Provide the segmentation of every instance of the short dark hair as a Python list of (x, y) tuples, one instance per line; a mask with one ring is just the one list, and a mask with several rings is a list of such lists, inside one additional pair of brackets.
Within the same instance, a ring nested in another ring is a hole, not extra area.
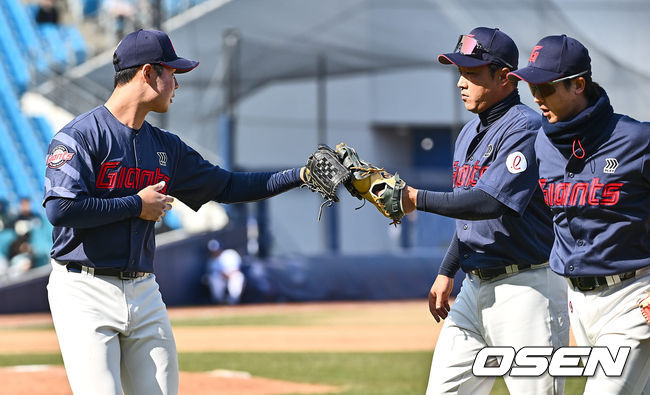
[[(513, 70), (509, 67), (505, 65), (497, 63), (489, 63), (488, 66), (489, 71), (492, 79), (494, 77), (496, 73), (496, 72), (504, 68), (508, 68), (511, 72)], [(517, 81), (511, 81), (515, 87), (517, 85)]]
[(491, 77), (494, 77), (495, 73), (499, 70), (500, 70), (504, 67), (508, 67), (507, 66), (495, 63), (489, 63), (488, 66), (489, 71), (491, 75)]
[[(585, 79), (585, 85), (584, 94), (587, 99), (589, 103), (593, 103), (599, 99), (601, 95), (603, 90), (598, 83), (594, 82), (591, 75), (586, 75), (581, 77)], [(565, 88), (570, 88), (572, 79), (563, 81)]]
[[(114, 78), (114, 88), (125, 84), (131, 81), (141, 66), (136, 66), (128, 68), (116, 72)], [(151, 64), (151, 65), (158, 75), (161, 75), (163, 71), (163, 66), (159, 64)]]
[(504, 64), (498, 63), (489, 63), (488, 66), (490, 72), (492, 77), (494, 76), (496, 72), (504, 68), (506, 68), (510, 71), (514, 71), (510, 67)]

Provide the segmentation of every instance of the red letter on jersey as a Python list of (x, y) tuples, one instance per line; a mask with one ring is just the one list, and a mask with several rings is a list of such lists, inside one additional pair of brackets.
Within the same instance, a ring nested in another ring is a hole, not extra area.
[(116, 178), (117, 172), (112, 170), (119, 166), (120, 162), (104, 162), (101, 167), (99, 174), (96, 180), (96, 188), (110, 189), (114, 188), (116, 183)]

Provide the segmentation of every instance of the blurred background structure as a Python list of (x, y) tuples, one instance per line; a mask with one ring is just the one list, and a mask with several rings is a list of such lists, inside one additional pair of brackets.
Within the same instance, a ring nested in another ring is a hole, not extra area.
[[(582, 41), (591, 51), (594, 79), (607, 90), (615, 109), (641, 120), (649, 119), (650, 75), (646, 67), (650, 53), (645, 51), (650, 3), (639, 0), (504, 0), (493, 2), (474, 0), (266, 0), (4, 0), (0, 12), (0, 180), (0, 312), (44, 310), (51, 230), (41, 205), (45, 152), (52, 134), (77, 115), (105, 102), (113, 88), (112, 52), (121, 36), (137, 28), (159, 28), (169, 33), (180, 55), (202, 62), (195, 71), (178, 77), (180, 86), (169, 113), (151, 116), (148, 121), (177, 134), (211, 161), (233, 171), (267, 171), (301, 166), (319, 142), (333, 146), (342, 141), (356, 148), (364, 159), (398, 173), (411, 185), (422, 189), (450, 190), (452, 148), (460, 126), (474, 116), (465, 110), (456, 89), (457, 70), (437, 64), (436, 55), (453, 49), (459, 35), (477, 26), (499, 27), (515, 40), (520, 50), (520, 66), (525, 65), (532, 46), (543, 36), (564, 33)], [(305, 190), (294, 190), (267, 201), (231, 206), (208, 204), (198, 214), (178, 204), (158, 230), (157, 276), (167, 305), (209, 303), (208, 287), (201, 281), (209, 255), (208, 240), (217, 239), (224, 247), (236, 249), (243, 257), (242, 270), (248, 279), (241, 301), (376, 299), (425, 297), (453, 232), (453, 221), (433, 214), (413, 213), (395, 228), (370, 205), (354, 211), (361, 203), (341, 190), (341, 203), (325, 209), (321, 223), (316, 220), (320, 197)], [(534, 107), (526, 85), (519, 86), (523, 101)]]

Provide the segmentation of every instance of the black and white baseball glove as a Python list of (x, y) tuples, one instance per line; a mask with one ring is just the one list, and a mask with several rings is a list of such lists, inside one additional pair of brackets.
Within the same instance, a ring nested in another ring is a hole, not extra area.
[(308, 187), (311, 190), (320, 193), (324, 200), (320, 207), (319, 211), (318, 220), (321, 218), (322, 210), (325, 205), (329, 207), (335, 202), (339, 201), (336, 191), (339, 185), (347, 183), (350, 179), (351, 175), (351, 171), (342, 164), (340, 159), (336, 152), (326, 145), (321, 144), (314, 153), (310, 155), (305, 166), (306, 170), (304, 174), (305, 182), (304, 186)]

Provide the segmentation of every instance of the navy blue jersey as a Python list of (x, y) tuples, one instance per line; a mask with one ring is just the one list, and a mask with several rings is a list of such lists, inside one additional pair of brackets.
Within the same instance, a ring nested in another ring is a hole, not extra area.
[[(541, 123), (541, 117), (524, 104), (516, 104), (490, 127), (477, 145), (471, 143), (477, 135), (478, 117), (466, 124), (456, 142), (453, 166), (453, 188), (455, 192), (466, 189), (480, 188), (519, 215), (504, 215), (495, 219), (473, 221), (456, 219), (456, 232), (460, 242), (461, 268), (467, 272), (475, 268), (501, 266), (515, 264), (541, 264), (548, 260), (553, 238), (550, 212), (544, 205), (542, 193), (537, 186), (538, 174), (534, 150), (535, 138)], [(468, 152), (471, 146), (476, 147)]]
[[(635, 270), (650, 265), (650, 125), (613, 112), (605, 93), (598, 101), (570, 121), (552, 125), (545, 122), (537, 137), (536, 148), (539, 163), (540, 185), (546, 202), (554, 216), (555, 240), (550, 258), (551, 269), (562, 276), (603, 276)], [(570, 144), (570, 139), (565, 139), (567, 144), (563, 148), (561, 136), (578, 136), (581, 144)]]
[[(247, 173), (232, 173), (206, 161), (194, 150), (181, 141), (178, 136), (155, 127), (145, 122), (139, 130), (131, 129), (120, 122), (102, 105), (76, 118), (54, 136), (48, 151), (44, 203), (54, 198), (82, 199), (87, 198), (124, 199), (124, 204), (130, 206), (123, 217), (112, 222), (85, 226), (55, 226), (53, 232), (53, 245), (51, 256), (57, 260), (75, 262), (92, 267), (110, 267), (130, 271), (152, 272), (155, 245), (154, 230), (155, 222), (138, 218), (141, 207), (135, 194), (145, 187), (163, 181), (167, 183), (161, 192), (177, 198), (195, 210), (209, 200), (228, 201), (225, 196), (230, 198), (234, 175)], [(265, 189), (267, 177), (241, 177), (243, 186), (236, 200), (244, 202), (250, 190), (261, 189), (256, 184), (262, 184)], [(292, 180), (297, 178), (297, 170), (291, 172)], [(255, 195), (251, 200), (262, 197)], [(253, 175), (267, 173), (249, 173)]]

